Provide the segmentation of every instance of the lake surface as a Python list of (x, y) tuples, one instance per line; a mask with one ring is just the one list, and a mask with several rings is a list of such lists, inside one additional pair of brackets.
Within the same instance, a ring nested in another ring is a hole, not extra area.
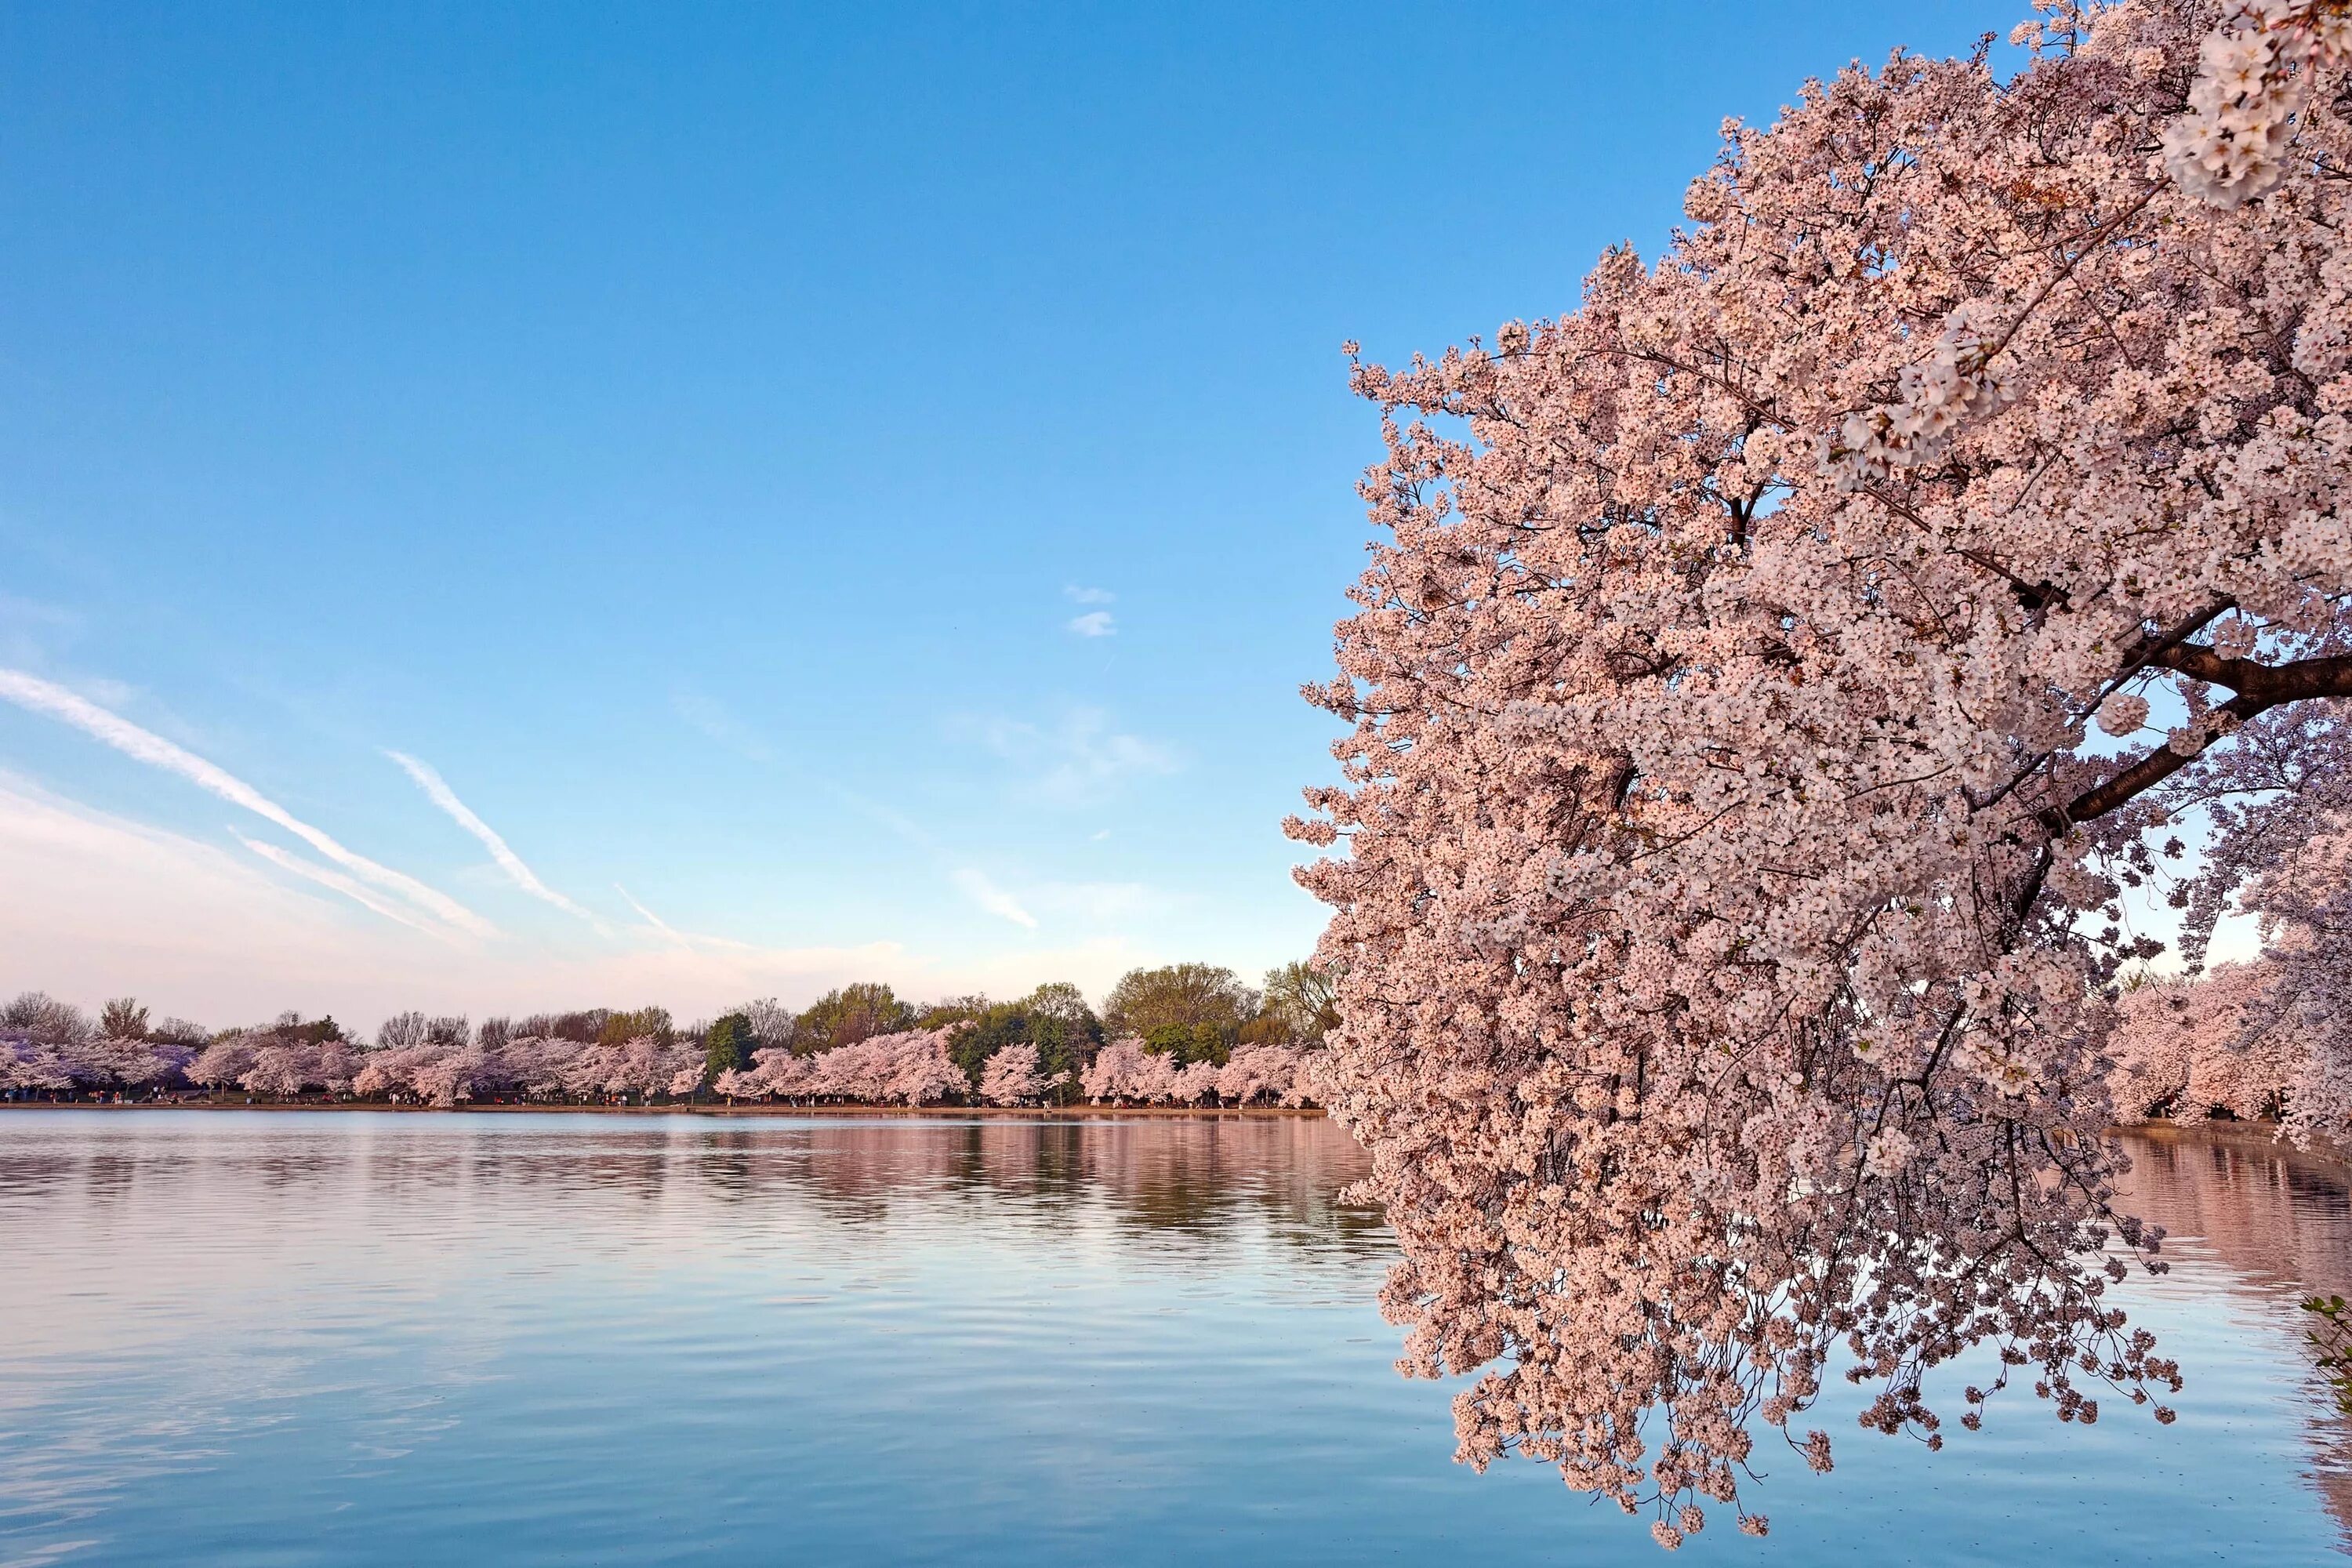
[[(1643, 1526), (1566, 1491), (1549, 1468), (1511, 1460), (1482, 1478), (1451, 1463), (1450, 1388), (1395, 1375), (1396, 1335), (1372, 1306), (1391, 1246), (1375, 1215), (1334, 1202), (1363, 1160), (1329, 1123), (1299, 1120), (1000, 1121), (36, 1110), (0, 1112), (0, 1563), (1659, 1563)], [(1763, 1542), (1717, 1523), (1682, 1554), (1737, 1563), (2336, 1563), (2352, 1517), (2352, 1439), (2304, 1363), (2294, 1302), (2305, 1287), (2352, 1292), (2352, 1220), (2341, 1172), (2242, 1135), (2134, 1138), (2136, 1206), (2173, 1231), (2174, 1273), (2123, 1291), (2190, 1376), (2169, 1429), (2114, 1400), (2095, 1428), (2062, 1427), (2029, 1394), (1937, 1454), (1856, 1429), (1850, 1402), (1817, 1418), (1839, 1444), (1833, 1476), (1783, 1459), (1750, 1501), (1775, 1521)]]

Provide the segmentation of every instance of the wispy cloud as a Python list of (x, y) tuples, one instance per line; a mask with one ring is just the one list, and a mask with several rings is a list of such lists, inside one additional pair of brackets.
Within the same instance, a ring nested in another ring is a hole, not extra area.
[(0, 591), (0, 624), (17, 623), (37, 623), (62, 628), (79, 629), (84, 623), (84, 616), (68, 608)]
[(1042, 908), (1090, 923), (1104, 924), (1135, 917), (1166, 906), (1171, 900), (1157, 889), (1139, 882), (1045, 882), (1032, 889), (1032, 897)]
[[(1017, 898), (974, 867), (956, 864), (960, 854), (907, 815), (832, 779), (810, 780), (850, 809), (870, 819), (939, 865), (960, 892), (985, 912), (1028, 929), (1036, 929), (1038, 921)], [(673, 696), (673, 706), (682, 718), (730, 750), (796, 775), (801, 771), (779, 760), (771, 747), (717, 702), (682, 689)], [(621, 894), (654, 930), (680, 943), (724, 941), (717, 938), (692, 938), (674, 931), (621, 888)], [(1071, 593), (1100, 594), (1099, 590), (1075, 590)]]
[(1028, 929), (1036, 929), (1036, 919), (1010, 893), (997, 885), (978, 868), (967, 867), (953, 871), (952, 880), (961, 891), (984, 911)]
[[(1066, 623), (1066, 629), (1081, 637), (1095, 638), (1116, 636), (1115, 617), (1108, 608), (1097, 607), (1076, 616)], [(1106, 606), (1114, 602), (1116, 595), (1110, 591), (1097, 587), (1070, 584), (1064, 588), (1066, 597), (1081, 605)]]
[(232, 835), (249, 851), (283, 870), (339, 893), (383, 918), (432, 936), (446, 939), (450, 934), (446, 928), (433, 925), (391, 901), (370, 891), (353, 879), (308, 860), (279, 847), (248, 837), (232, 829)]
[(735, 953), (753, 953), (762, 951), (758, 944), (727, 937), (679, 930), (670, 925), (633, 895), (621, 884), (616, 882), (613, 885), (621, 896), (655, 932), (681, 950), (693, 951), (709, 950)]
[(950, 880), (964, 896), (984, 911), (1028, 929), (1035, 929), (1038, 922), (1015, 897), (973, 866), (950, 866), (956, 853), (903, 814), (860, 795), (835, 786), (836, 794), (850, 806), (871, 818), (949, 870)]
[(596, 943), (574, 930), (551, 947), (453, 941), (436, 946), (403, 924), (320, 918), (316, 889), (244, 850), (104, 814), (0, 770), (0, 861), (7, 879), (0, 902), (0, 970), (80, 1000), (135, 992), (159, 1011), (219, 1023), (270, 1016), (289, 1006), (362, 1025), (412, 1006), (436, 1013), (516, 1014), (599, 1000), (658, 1000), (684, 1017), (718, 1015), (747, 996), (776, 994), (798, 1005), (850, 980), (884, 979), (907, 994), (1017, 991), (1048, 973), (1099, 990), (1143, 957), (1108, 938), (1064, 950), (1007, 949), (949, 966), (885, 941), (843, 947)]
[[(86, 999), (135, 991), (163, 1011), (197, 1017), (266, 1016), (289, 1005), (343, 1016), (414, 993), (421, 976), (436, 988), (464, 970), (494, 977), (509, 973), (512, 956), (470, 942), (429, 950), (407, 927), (418, 917), (402, 907), (402, 925), (322, 918), (316, 889), (299, 886), (242, 851), (102, 813), (0, 771), (0, 865), (7, 868), (0, 906), (0, 967), (38, 981), (58, 994)], [(419, 965), (427, 952), (440, 962)]]
[(997, 717), (964, 721), (991, 751), (1022, 769), (1022, 791), (1057, 804), (1082, 805), (1100, 801), (1129, 777), (1173, 773), (1180, 762), (1168, 747), (1113, 729), (1108, 714), (1096, 708), (1070, 710), (1057, 723), (1047, 726)]
[(78, 640), (86, 630), (85, 617), (73, 610), (0, 591), (0, 658), (12, 662), (37, 664), (43, 662), (46, 644), (60, 640), (68, 642)]
[(641, 902), (623, 885), (616, 881), (614, 886), (625, 901), (656, 932), (674, 943), (683, 948), (692, 947), (692, 943), (686, 936), (670, 926)]
[(525, 892), (593, 925), (602, 925), (595, 916), (572, 900), (548, 887), (509, 846), (502, 837), (467, 806), (432, 766), (408, 753), (387, 749), (384, 754), (405, 771), (434, 804), (485, 846), (499, 868)]
[(777, 761), (776, 752), (759, 735), (718, 700), (690, 689), (679, 688), (672, 692), (672, 707), (678, 716), (715, 742), (754, 762), (769, 764)]
[(481, 935), (496, 935), (496, 928), (452, 899), (416, 879), (348, 849), (320, 829), (300, 820), (240, 780), (202, 758), (56, 684), (15, 669), (0, 668), (0, 698), (28, 710), (58, 719), (139, 762), (178, 776), (279, 826), (362, 880), (389, 890), (447, 923)]

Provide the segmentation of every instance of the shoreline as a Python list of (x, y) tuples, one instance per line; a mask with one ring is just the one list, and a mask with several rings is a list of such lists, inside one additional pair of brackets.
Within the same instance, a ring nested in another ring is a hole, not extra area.
[[(1328, 1120), (1325, 1108), (1266, 1106), (1238, 1107), (1076, 1105), (1057, 1107), (819, 1105), (795, 1106), (768, 1103), (639, 1105), (469, 1104), (447, 1107), (362, 1100), (301, 1102), (194, 1100), (113, 1103), (93, 1100), (0, 1100), (0, 1113), (37, 1110), (116, 1112), (168, 1110), (430, 1115), (511, 1115), (688, 1116), (715, 1119), (832, 1118), (852, 1120)], [(2131, 1133), (2167, 1142), (2189, 1141), (2304, 1160), (2352, 1173), (2352, 1148), (2322, 1139), (2306, 1148), (2281, 1136), (2276, 1124), (2211, 1121), (2190, 1125), (2156, 1119), (2117, 1123), (2109, 1134)]]
[(1325, 1119), (1328, 1113), (1320, 1107), (1068, 1106), (1065, 1107), (784, 1105), (776, 1104), (614, 1106), (611, 1105), (492, 1104), (446, 1107), (369, 1101), (312, 1102), (213, 1100), (175, 1101), (0, 1100), (0, 1113), (22, 1110), (68, 1110), (113, 1112), (171, 1110), (300, 1112), (367, 1112), (423, 1115), (577, 1114), (632, 1116), (697, 1116), (719, 1119), (796, 1117), (828, 1117), (898, 1120), (913, 1118), (943, 1119)]
[(2146, 1136), (2156, 1142), (2170, 1142), (2189, 1139), (2287, 1158), (2303, 1160), (2352, 1173), (2352, 1148), (2326, 1138), (2316, 1138), (2308, 1148), (2283, 1135), (2279, 1122), (2211, 1120), (2197, 1123), (2180, 1123), (2163, 1118), (2120, 1123), (2116, 1130)]

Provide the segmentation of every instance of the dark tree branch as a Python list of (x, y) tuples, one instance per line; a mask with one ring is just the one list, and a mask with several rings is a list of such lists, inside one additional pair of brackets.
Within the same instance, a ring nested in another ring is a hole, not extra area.
[(2352, 654), (2311, 658), (2274, 667), (2246, 658), (2226, 657), (2203, 645), (2183, 643), (2159, 652), (2148, 661), (2155, 667), (2173, 669), (2199, 680), (2224, 686), (2242, 696), (2261, 700), (2265, 708), (2300, 700), (2352, 695)]
[[(2239, 694), (2216, 710), (2231, 714), (2242, 723), (2282, 704), (2315, 699), (2352, 697), (2352, 656), (2316, 658), (2277, 666), (2224, 656), (2207, 646), (2185, 643), (2158, 651), (2148, 664), (2233, 689)], [(2132, 800), (2184, 766), (2217, 737), (2209, 733), (2197, 752), (2185, 755), (2167, 746), (2154, 751), (2064, 805), (2045, 808), (2039, 819), (2052, 834), (2063, 836), (2071, 826), (2097, 818)]]

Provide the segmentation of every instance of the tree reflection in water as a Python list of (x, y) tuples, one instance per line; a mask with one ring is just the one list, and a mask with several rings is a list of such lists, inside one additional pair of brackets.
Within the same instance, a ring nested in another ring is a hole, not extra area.
[[(784, 1187), (851, 1223), (885, 1220), (898, 1204), (950, 1201), (984, 1203), (1045, 1227), (1082, 1212), (1102, 1212), (1135, 1238), (1162, 1247), (1187, 1237), (1204, 1246), (1232, 1233), (1238, 1219), (1255, 1217), (1276, 1242), (1336, 1242), (1361, 1255), (1384, 1247), (1383, 1228), (1375, 1211), (1338, 1204), (1337, 1194), (1368, 1169), (1360, 1149), (1319, 1118), (1201, 1116), (1141, 1121), (1097, 1119), (769, 1122), (694, 1135), (694, 1158), (714, 1197), (750, 1202)], [(647, 1156), (667, 1164), (668, 1151)]]
[[(1294, 1521), (1288, 1545), (1346, 1540), (1349, 1561), (1403, 1540), (1403, 1560), (1436, 1561), (1452, 1509), (1517, 1542), (1494, 1561), (1557, 1562), (1565, 1528), (1551, 1477), (1470, 1476), (1447, 1465), (1442, 1393), (1387, 1370), (1399, 1336), (1370, 1313), (1393, 1241), (1377, 1213), (1337, 1201), (1366, 1168), (1362, 1152), (1326, 1120), (1264, 1117), (1034, 1119), (38, 1111), (0, 1119), (0, 1513), (47, 1541), (83, 1540), (100, 1517), (121, 1557), (190, 1561), (184, 1476), (205, 1475), (206, 1541), (317, 1523), (330, 1501), (363, 1534), (429, 1514), (462, 1542), (540, 1540), (557, 1497), (583, 1555), (641, 1526), (585, 1479), (654, 1463), (667, 1497), (720, 1476), (719, 1501), (646, 1516), (642, 1555), (675, 1554), (679, 1534), (723, 1548), (742, 1517), (823, 1537), (845, 1562), (914, 1530), (959, 1540), (993, 1488), (1053, 1498), (1069, 1562), (1101, 1561), (1114, 1542)], [(2071, 1489), (2094, 1535), (2159, 1517), (2210, 1478), (2213, 1504), (2134, 1538), (2133, 1561), (2187, 1561), (2223, 1540), (2287, 1561), (2331, 1533), (2352, 1545), (2352, 1433), (2308, 1363), (2292, 1386), (2305, 1291), (2352, 1293), (2352, 1208), (2346, 1169), (2242, 1128), (2133, 1131), (2129, 1205), (2168, 1230), (2175, 1274), (2119, 1288), (2135, 1319), (2184, 1338), (2193, 1401), (2179, 1427), (2084, 1441), (2030, 1407), (1947, 1456), (1969, 1477), (1948, 1495), (1906, 1493), (1868, 1445), (1836, 1477), (1780, 1487), (1817, 1540), (1876, 1545), (1902, 1510), (1926, 1508), (2005, 1562), (2011, 1521)], [(898, 1479), (944, 1463), (958, 1479), (937, 1498)], [(1018, 1533), (1040, 1517), (1027, 1503), (986, 1528)], [(961, 1457), (915, 1451), (944, 1431), (961, 1434)], [(1248, 1442), (1287, 1459), (1236, 1461)]]
[[(2125, 1137), (2134, 1167), (2122, 1185), (2119, 1205), (2168, 1230), (2167, 1253), (2176, 1258), (2208, 1258), (2255, 1287), (2245, 1298), (2280, 1313), (2284, 1328), (2300, 1342), (2305, 1330), (2294, 1304), (2305, 1295), (2352, 1294), (2352, 1172), (2338, 1162), (2298, 1150), (2263, 1129), (2212, 1122), (2198, 1129), (2157, 1123), (2137, 1128)], [(2315, 1367), (2310, 1374), (2312, 1473), (2348, 1547), (2352, 1547), (2352, 1430)]]

